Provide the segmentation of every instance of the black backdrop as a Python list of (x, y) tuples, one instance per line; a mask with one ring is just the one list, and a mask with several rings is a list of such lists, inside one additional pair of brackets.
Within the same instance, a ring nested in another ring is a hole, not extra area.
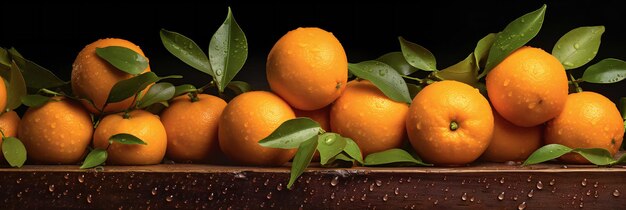
[[(247, 36), (250, 52), (246, 63), (236, 79), (250, 82), (255, 89), (268, 89), (264, 74), (266, 57), (274, 43), (286, 32), (298, 27), (315, 26), (332, 32), (342, 42), (350, 63), (373, 59), (385, 53), (399, 50), (397, 36), (402, 36), (427, 48), (437, 57), (437, 65), (440, 69), (451, 65), (464, 58), (474, 48), (476, 41), (488, 33), (502, 30), (507, 23), (524, 14), (539, 8), (543, 3), (530, 1), (458, 2), (416, 1), (412, 3), (402, 3), (387, 1), (376, 3), (364, 3), (357, 1), (309, 4), (279, 3), (260, 3), (252, 4), (235, 1), (206, 3), (187, 3), (176, 1), (165, 4), (142, 5), (138, 4), (22, 4), (16, 5), (4, 3), (0, 13), (0, 47), (16, 47), (24, 56), (53, 71), (64, 80), (69, 80), (72, 62), (79, 51), (87, 44), (101, 38), (114, 37), (127, 39), (142, 47), (150, 61), (152, 70), (160, 75), (179, 74), (186, 78), (173, 83), (189, 83), (200, 86), (210, 80), (209, 76), (193, 70), (167, 52), (160, 42), (159, 29), (163, 28), (181, 33), (195, 40), (206, 52), (210, 38), (223, 21), (227, 13), (227, 7), (231, 5), (235, 18)], [(584, 2), (557, 1), (549, 2), (542, 30), (528, 45), (540, 47), (549, 52), (560, 36), (572, 29), (581, 26), (606, 25), (606, 31), (602, 38), (602, 44), (594, 63), (604, 58), (611, 57), (626, 60), (626, 23), (625, 4), (620, 1), (588, 1)], [(616, 102), (620, 96), (626, 96), (626, 82), (603, 86), (584, 83), (583, 89), (600, 92)], [(582, 69), (574, 70), (574, 75), (581, 75), (585, 65)]]

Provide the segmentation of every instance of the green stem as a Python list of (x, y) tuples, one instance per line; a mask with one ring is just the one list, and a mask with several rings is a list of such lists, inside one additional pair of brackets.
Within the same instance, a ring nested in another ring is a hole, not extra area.
[(1, 128), (0, 130), (0, 134), (2, 135), (2, 139), (4, 139), (6, 137), (5, 134)]
[(199, 101), (199, 99), (197, 95), (199, 93), (195, 92), (189, 92), (188, 95), (189, 96), (192, 103), (195, 102)]
[(456, 131), (459, 127), (458, 123), (456, 121), (452, 121), (450, 124), (450, 130), (452, 131)]
[(575, 88), (577, 93), (579, 93), (583, 91), (581, 87), (579, 85), (580, 82), (582, 82), (582, 80), (576, 80), (572, 74), (569, 74), (571, 81), (569, 82), (572, 82)]
[(46, 94), (49, 94), (55, 96), (61, 96), (65, 95), (60, 93), (44, 88), (43, 88), (38, 91)]
[(424, 83), (425, 79), (415, 78), (417, 77), (412, 77), (404, 75), (401, 75), (403, 78), (412, 80), (416, 81), (420, 83)]
[(212, 87), (216, 86), (214, 81), (211, 81), (211, 82), (197, 89), (198, 94), (199, 93), (202, 93), (207, 89), (211, 87)]
[(123, 119), (130, 119), (131, 116), (130, 115), (128, 111), (129, 110), (125, 110), (122, 116), (123, 116)]

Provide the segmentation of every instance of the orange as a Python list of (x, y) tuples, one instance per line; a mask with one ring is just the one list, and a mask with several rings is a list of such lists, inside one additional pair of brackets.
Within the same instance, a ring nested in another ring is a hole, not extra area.
[(482, 156), (483, 160), (494, 162), (519, 161), (523, 161), (542, 145), (542, 131), (544, 126), (542, 125), (531, 127), (523, 127), (517, 126), (507, 121), (498, 114), (497, 112), (493, 111), (494, 121), (494, 127), (493, 136), (488, 147)]
[(440, 81), (427, 86), (414, 97), (406, 122), (406, 127), (411, 144), (419, 156), (427, 162), (439, 165), (459, 165), (471, 163), (479, 157), (487, 148), (491, 140), (494, 128), (494, 118), (489, 104), (485, 97), (480, 94), (478, 90), (466, 84), (455, 81)]
[[(143, 110), (134, 110), (128, 113), (128, 118), (124, 118), (124, 113), (113, 114), (105, 116), (100, 122), (94, 133), (93, 139), (94, 147), (104, 149), (108, 148), (108, 157), (107, 162), (114, 165), (142, 165), (157, 164), (161, 162), (166, 152), (167, 141), (167, 137), (165, 129), (160, 121), (158, 116)], [(112, 135), (125, 133), (133, 135), (144, 141), (147, 145), (128, 145), (114, 142), (109, 147), (109, 139)]]
[(161, 114), (161, 121), (167, 133), (167, 147), (166, 156), (170, 159), (175, 161), (186, 162), (190, 161), (197, 162), (206, 162), (213, 156), (219, 152), (218, 137), (218, 125), (219, 119), (223, 111), (227, 104), (223, 99), (210, 95), (204, 94), (198, 94), (195, 100), (186, 95), (180, 96), (174, 99), (170, 104)]
[(6, 107), (7, 99), (7, 90), (5, 84), (4, 79), (0, 78), (0, 111), (4, 111)]
[(509, 55), (488, 74), (486, 78), (487, 93), (492, 104), (498, 113), (507, 120), (518, 126), (527, 127), (531, 127), (539, 125), (553, 118), (561, 112), (565, 103), (568, 92), (568, 80), (563, 66), (555, 57), (539, 48), (526, 47), (522, 47)]
[[(102, 48), (110, 46), (119, 46), (128, 48), (144, 56), (143, 51), (136, 45), (126, 40), (114, 38), (107, 38), (98, 40), (84, 47), (77, 56), (72, 66), (71, 81), (72, 90), (77, 97), (91, 99), (97, 108), (101, 110), (105, 103), (111, 89), (118, 81), (133, 77), (133, 75), (123, 72), (107, 62), (96, 54), (96, 48)], [(104, 112), (117, 112), (122, 111), (129, 107), (133, 101), (132, 97), (123, 101), (109, 104), (105, 108)], [(82, 101), (84, 106), (92, 113), (100, 113), (92, 105), (85, 101)], [(147, 67), (144, 72), (149, 72), (151, 67)]]
[(318, 28), (299, 28), (289, 32), (279, 39), (271, 50), (268, 56), (266, 66), (266, 73), (269, 84), (272, 90), (290, 104), (292, 107), (303, 110), (313, 110), (320, 109), (328, 105), (341, 95), (346, 85), (348, 72), (347, 57), (341, 44), (333, 34), (322, 29)]
[[(620, 147), (622, 143), (624, 132), (623, 120), (615, 104), (607, 98), (597, 93), (591, 92), (572, 93), (568, 97), (564, 109), (557, 117), (547, 123), (545, 134), (545, 138), (546, 144), (561, 144), (573, 148), (602, 148), (608, 150), (613, 156)], [(559, 159), (569, 163), (577, 163), (584, 164), (589, 162), (581, 156), (577, 154), (566, 154)]]
[(50, 101), (40, 107), (28, 109), (23, 116), (18, 128), (18, 137), (23, 143), (26, 148), (28, 156), (28, 160), (36, 163), (53, 164), (75, 164), (81, 161), (92, 136), (93, 130), (93, 126), (90, 115), (80, 104), (65, 98), (59, 97), (55, 97)]
[(332, 106), (330, 119), (332, 131), (338, 133), (343, 136), (353, 139), (359, 146), (363, 155), (366, 156), (369, 154), (395, 148), (402, 146), (403, 142), (406, 138), (406, 133), (404, 128), (409, 106), (404, 103), (393, 101), (386, 96), (375, 86), (370, 82), (365, 80), (359, 81), (353, 80), (347, 84), (346, 90)]
[[(0, 114), (0, 130), (1, 130), (4, 137), (15, 137), (17, 134), (18, 127), (20, 122), (20, 118), (16, 112), (14, 111), (11, 111)], [(3, 154), (1, 150), (2, 146), (2, 138), (0, 138), (0, 160), (4, 159), (3, 158)]]
[(295, 114), (287, 103), (277, 96), (272, 93), (263, 91), (252, 91), (239, 95), (229, 102), (224, 110), (220, 119), (218, 128), (219, 145), (224, 154), (233, 161), (242, 165), (273, 166), (279, 166), (284, 164), (292, 158), (295, 154), (295, 149), (289, 150), (265, 147), (258, 144), (258, 141), (268, 136), (285, 121), (295, 118)]
[(307, 117), (319, 123), (322, 129), (326, 131), (330, 131), (331, 127), (330, 126), (330, 110), (331, 106), (326, 106), (326, 107), (319, 109), (310, 111), (300, 110), (294, 108), (293, 110), (297, 118), (298, 117)]

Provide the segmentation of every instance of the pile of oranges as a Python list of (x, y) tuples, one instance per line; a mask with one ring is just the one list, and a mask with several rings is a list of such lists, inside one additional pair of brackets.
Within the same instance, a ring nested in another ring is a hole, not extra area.
[[(127, 110), (138, 98), (131, 98), (104, 106), (110, 90), (119, 81), (133, 77), (133, 75), (120, 71), (96, 55), (96, 48), (111, 46), (122, 46), (143, 55), (141, 49), (129, 41), (111, 38), (98, 40), (86, 46), (78, 55), (74, 62), (71, 77), (71, 86), (75, 97), (90, 99), (78, 102), (69, 97), (54, 97), (43, 106), (29, 108), (21, 118), (13, 111), (0, 114), (0, 128), (5, 136), (17, 136), (27, 148), (29, 162), (39, 164), (76, 164), (84, 160), (89, 148), (107, 149), (108, 153), (107, 163), (115, 165), (140, 165), (161, 163), (165, 158), (178, 162), (209, 163), (262, 166), (280, 166), (292, 159), (297, 150), (262, 147), (258, 142), (269, 135), (285, 121), (299, 117), (308, 117), (318, 122), (325, 131), (331, 131), (352, 139), (358, 144), (364, 156), (389, 149), (412, 147), (420, 158), (437, 165), (464, 165), (479, 160), (499, 162), (524, 160), (534, 151), (545, 144), (556, 143), (575, 148), (604, 148), (614, 155), (622, 143), (624, 128), (621, 116), (615, 105), (606, 97), (592, 92), (568, 93), (568, 79), (561, 63), (553, 56), (539, 48), (521, 47), (509, 55), (486, 76), (487, 96), (483, 95), (474, 87), (458, 81), (444, 80), (428, 85), (415, 96), (410, 104), (395, 101), (389, 98), (370, 81), (360, 79), (348, 80), (348, 63), (346, 54), (339, 40), (331, 33), (319, 28), (297, 28), (280, 38), (269, 53), (265, 71), (272, 91), (253, 91), (240, 94), (227, 103), (221, 98), (203, 93), (182, 95), (171, 99), (168, 107), (157, 115), (141, 109)], [(121, 133), (128, 133), (140, 138), (145, 144), (109, 143), (109, 137)], [(571, 154), (562, 157), (563, 162), (588, 163), (578, 155)], [(0, 84), (0, 109), (4, 110), (6, 102), (6, 88)], [(95, 126), (92, 121), (95, 117), (101, 119)]]

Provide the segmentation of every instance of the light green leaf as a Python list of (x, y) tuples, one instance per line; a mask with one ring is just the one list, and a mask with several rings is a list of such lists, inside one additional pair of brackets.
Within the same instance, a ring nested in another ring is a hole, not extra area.
[(484, 69), (485, 63), (489, 54), (490, 49), (495, 41), (496, 37), (496, 33), (490, 33), (484, 37), (480, 40), (478, 42), (474, 50), (474, 55), (476, 67), (480, 69)]
[(566, 70), (577, 68), (589, 62), (595, 57), (600, 46), (601, 37), (605, 30), (604, 26), (592, 26), (590, 27), (581, 27), (571, 30), (559, 39), (552, 50), (552, 54), (560, 61)]
[(192, 85), (188, 84), (185, 84), (177, 86), (176, 85), (175, 90), (174, 97), (178, 96), (191, 92), (195, 92), (198, 90)]
[(22, 142), (18, 139), (14, 137), (3, 137), (2, 146), (2, 152), (5, 158), (9, 164), (13, 167), (22, 167), (26, 160), (27, 156), (27, 152), (25, 147)]
[(250, 84), (247, 83), (242, 81), (230, 81), (232, 82), (228, 83), (227, 88), (231, 89), (234, 93), (238, 95), (243, 93), (248, 92), (252, 89), (251, 88)]
[(22, 103), (27, 106), (30, 107), (34, 108), (42, 106), (48, 102), (50, 101), (50, 97), (34, 94), (35, 95), (25, 95), (21, 97), (21, 103)]
[(402, 53), (403, 52), (390, 52), (376, 59), (378, 61), (385, 63), (390, 66), (399, 73), (403, 75), (409, 75), (417, 71), (418, 69), (412, 66), (407, 62)]
[(425, 163), (420, 159), (413, 156), (405, 150), (394, 148), (396, 149), (391, 149), (384, 151), (371, 154), (366, 157), (364, 161), (364, 166), (370, 166), (383, 165), (395, 163), (402, 163), (406, 164), (406, 163), (423, 166), (432, 166), (432, 164)]
[(7, 89), (7, 100), (6, 109), (13, 110), (17, 108), (22, 104), (21, 100), (23, 96), (27, 95), (27, 88), (24, 79), (20, 70), (16, 63), (12, 62), (10, 73), (10, 78), (9, 83)]
[(345, 147), (344, 147), (343, 151), (353, 159), (362, 164), (364, 163), (363, 159), (362, 154), (359, 147), (353, 140), (349, 138), (343, 137), (345, 139), (346, 143)]
[(288, 189), (292, 189), (293, 185), (297, 179), (304, 171), (309, 165), (316, 150), (318, 145), (318, 141), (317, 137), (313, 137), (305, 141), (300, 144), (294, 158), (292, 162), (290, 177), (287, 187)]
[(174, 96), (175, 92), (175, 88), (171, 83), (167, 83), (163, 82), (165, 83), (157, 83), (151, 86), (150, 88), (138, 103), (137, 107), (140, 108), (144, 108), (156, 103), (169, 100)]
[(109, 140), (109, 144), (111, 144), (114, 142), (130, 145), (147, 145), (147, 143), (135, 136), (131, 134), (125, 133), (119, 133), (121, 134), (116, 134), (110, 137)]
[(130, 74), (135, 75), (142, 73), (148, 66), (148, 62), (147, 58), (132, 50), (128, 48), (119, 46), (111, 46), (107, 47), (101, 48), (96, 48), (96, 54), (101, 58), (105, 60), (112, 65), (118, 69), (122, 71)]
[(243, 66), (248, 56), (248, 49), (246, 36), (235, 20), (229, 6), (227, 18), (215, 33), (211, 39), (209, 49), (210, 62), (215, 74), (215, 80), (218, 86), (219, 92), (223, 92), (228, 83), (233, 79)]
[(407, 62), (412, 66), (419, 69), (427, 71), (436, 71), (436, 60), (434, 56), (430, 51), (423, 47), (415, 43), (406, 40), (402, 37), (398, 37), (401, 47), (402, 53)]
[(558, 158), (559, 157), (572, 151), (572, 149), (566, 146), (565, 146), (558, 144), (548, 144), (538, 149), (529, 156), (523, 164), (524, 166), (534, 164), (540, 163)]
[(365, 79), (370, 81), (377, 87), (388, 97), (393, 100), (400, 102), (410, 103), (411, 100), (407, 86), (401, 75), (394, 70), (393, 68), (386, 64), (378, 61), (366, 61), (355, 64), (348, 64), (349, 71), (355, 75), (360, 78)]
[(542, 26), (546, 9), (545, 3), (541, 8), (532, 12), (526, 14), (516, 19), (507, 25), (504, 30), (496, 35), (496, 39), (490, 49), (486, 64), (485, 69), (481, 75), (481, 77), (485, 75), (511, 53), (524, 45), (537, 35)]
[(94, 149), (88, 154), (83, 163), (80, 167), (80, 169), (84, 169), (91, 168), (98, 166), (102, 164), (107, 160), (108, 154), (106, 150), (102, 149)]
[(113, 103), (117, 102), (122, 101), (134, 95), (143, 90), (152, 83), (156, 82), (160, 79), (155, 73), (151, 72), (147, 72), (142, 74), (132, 77), (128, 79), (117, 82), (112, 88), (107, 99), (107, 103)]
[(595, 64), (588, 67), (584, 72), (582, 78), (584, 81), (592, 83), (602, 83), (600, 84), (615, 83), (624, 80), (626, 77), (626, 62), (618, 59), (611, 58), (607, 58)]
[(436, 76), (445, 80), (453, 80), (465, 83), (471, 86), (475, 86), (478, 81), (477, 77), (478, 73), (478, 66), (475, 61), (474, 53), (470, 53), (465, 59), (455, 64), (440, 71), (433, 72)]
[(317, 149), (320, 154), (320, 164), (323, 165), (327, 164), (329, 160), (335, 156), (343, 151), (347, 143), (345, 139), (338, 134), (334, 133), (327, 132), (318, 136), (318, 144)]
[(62, 86), (67, 83), (60, 79), (50, 71), (42, 67), (31, 61), (24, 58), (14, 48), (8, 49), (8, 51), (14, 61), (22, 72), (27, 87), (37, 90), (44, 88), (50, 88)]
[(183, 35), (176, 32), (161, 29), (160, 34), (161, 40), (166, 49), (172, 54), (178, 58), (185, 63), (194, 68), (210, 75), (214, 77), (214, 73), (208, 58), (207, 56), (195, 42), (189, 38)]
[(577, 153), (581, 155), (592, 163), (596, 165), (609, 165), (614, 163), (615, 161), (610, 153), (610, 152), (605, 149), (599, 148), (577, 148), (572, 150), (572, 152)]
[(318, 135), (321, 129), (320, 125), (315, 121), (309, 118), (300, 117), (300, 118), (291, 119), (284, 122), (275, 130), (267, 137), (257, 142), (261, 145), (266, 147), (287, 149), (291, 149), (299, 147), (303, 141), (307, 141), (309, 139)]

